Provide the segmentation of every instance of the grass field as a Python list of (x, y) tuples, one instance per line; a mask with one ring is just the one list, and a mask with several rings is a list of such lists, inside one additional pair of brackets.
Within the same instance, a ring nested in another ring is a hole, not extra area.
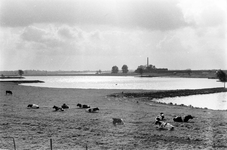
[[(87, 147), (92, 150), (107, 149), (115, 150), (120, 149), (125, 149), (129, 150), (134, 149), (140, 150), (161, 149), (227, 149), (227, 111), (223, 111), (186, 107), (156, 103), (143, 97), (121, 96), (108, 96), (112, 94), (121, 93), (121, 90), (89, 89), (64, 89), (46, 88), (23, 86), (12, 84), (1, 83), (0, 86), (0, 149), (13, 149), (13, 140), (5, 137), (14, 137), (17, 150), (50, 150), (50, 139), (53, 139), (53, 150), (83, 150)], [(175, 126), (175, 130), (171, 131), (158, 129), (154, 123), (156, 117), (162, 111), (165, 115), (166, 121)], [(183, 116), (189, 114), (197, 117), (187, 123), (178, 123), (172, 121), (173, 115)], [(77, 103), (81, 103), (100, 108), (99, 113), (88, 113), (83, 109), (77, 109)], [(51, 108), (55, 105), (60, 107), (64, 102), (71, 108), (62, 112), (56, 112)], [(122, 118), (126, 124), (114, 126), (112, 123), (112, 117)], [(41, 109), (27, 109), (27, 104), (34, 103), (39, 105)], [(124, 91), (126, 93), (140, 93), (145, 91), (132, 90)], [(14, 95), (5, 95), (5, 90), (11, 90)], [(148, 91), (151, 93), (156, 91)]]

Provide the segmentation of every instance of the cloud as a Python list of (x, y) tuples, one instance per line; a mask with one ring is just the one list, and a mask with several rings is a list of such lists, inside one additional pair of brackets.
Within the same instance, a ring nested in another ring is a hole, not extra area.
[(44, 38), (45, 35), (47, 35), (47, 31), (46, 33), (44, 30), (37, 28), (33, 26), (28, 26), (30, 27), (25, 28), (23, 34), (22, 32), (21, 37), (23, 40), (37, 42), (42, 42)]
[(76, 34), (81, 34), (75, 29), (73, 29), (69, 27), (63, 26), (65, 27), (61, 27), (58, 31), (58, 35), (59, 35), (64, 38), (69, 39), (75, 39), (79, 36)]
[(41, 48), (47, 48), (45, 49), (51, 48), (55, 48), (60, 47), (64, 44), (62, 40), (55, 35), (50, 31), (46, 31), (42, 29), (38, 28), (34, 26), (29, 26), (25, 28), (21, 35), (22, 42), (26, 42), (31, 45), (32, 45), (31, 48), (36, 48), (34, 49)]
[(27, 26), (39, 23), (55, 23), (76, 25), (91, 25), (89, 24), (98, 25), (105, 25), (123, 27), (144, 28), (154, 30), (171, 30), (179, 28), (188, 25), (184, 20), (184, 18), (180, 8), (177, 5), (177, 1), (159, 0), (146, 0), (142, 1), (136, 0), (108, 0), (110, 1), (102, 0), (95, 0), (97, 1), (89, 0), (57, 0), (53, 1), (49, 0), (23, 0), (19, 1), (9, 0), (4, 0), (0, 3), (2, 3), (1, 16), (0, 18), (1, 26), (12, 27), (20, 27)]
[(64, 26), (57, 27), (55, 26), (51, 26), (44, 29), (39, 27), (33, 26), (27, 26), (29, 27), (25, 27), (23, 31), (20, 35), (21, 42), (20, 42), (19, 46), (24, 45), (25, 47), (25, 44), (22, 44), (26, 42), (26, 45), (30, 47), (32, 49), (50, 49), (59, 48), (61, 49), (70, 48), (74, 49), (73, 46), (83, 40), (83, 35), (82, 31), (76, 29), (76, 28)]
[(185, 21), (194, 25), (194, 27), (216, 27), (222, 25), (226, 25), (227, 12), (226, 8), (227, 2), (224, 0), (214, 1), (216, 0), (182, 0), (181, 2), (180, 0), (178, 5), (181, 9), (184, 15), (184, 19)]

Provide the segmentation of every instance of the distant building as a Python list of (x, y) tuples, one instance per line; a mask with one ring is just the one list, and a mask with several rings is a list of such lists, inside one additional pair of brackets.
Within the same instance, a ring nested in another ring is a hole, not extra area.
[(142, 65), (138, 66), (138, 67), (135, 71), (136, 73), (140, 73), (141, 71), (142, 68), (143, 73), (147, 73), (158, 72), (168, 71), (168, 69), (166, 68), (157, 68), (153, 65), (149, 64), (149, 58), (147, 58), (147, 64), (146, 65)]

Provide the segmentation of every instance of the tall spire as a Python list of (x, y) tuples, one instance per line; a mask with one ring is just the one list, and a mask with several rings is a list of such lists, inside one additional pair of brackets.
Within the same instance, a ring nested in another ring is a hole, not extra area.
[(147, 56), (147, 66), (149, 66), (149, 58)]

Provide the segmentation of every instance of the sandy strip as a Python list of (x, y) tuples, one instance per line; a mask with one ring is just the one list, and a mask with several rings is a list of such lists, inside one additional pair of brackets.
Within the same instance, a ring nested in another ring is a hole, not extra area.
[[(23, 86), (12, 84), (5, 84), (1, 83), (0, 106), (0, 149), (13, 149), (13, 144), (12, 139), (4, 137), (14, 137), (17, 149), (22, 150), (32, 149), (37, 150), (50, 149), (50, 139), (53, 139), (53, 149), (66, 150), (85, 149), (86, 145), (90, 149), (144, 149), (227, 149), (227, 111), (217, 111), (206, 109), (200, 109), (155, 103), (151, 101), (149, 103), (142, 98), (138, 97), (114, 97), (106, 96), (115, 93), (122, 93), (122, 90), (74, 89), (64, 89), (46, 88)], [(175, 126), (175, 131), (162, 130), (158, 129), (154, 123), (156, 117), (161, 112), (165, 113), (166, 122)], [(183, 116), (189, 114), (197, 117), (187, 123), (183, 123), (173, 122), (172, 118), (175, 115)], [(83, 109), (77, 109), (77, 103), (87, 104), (93, 107), (100, 107), (99, 113), (88, 113)], [(71, 108), (62, 112), (56, 112), (51, 108), (55, 105), (60, 107), (64, 102)], [(113, 118), (123, 118), (125, 124), (115, 126), (111, 123)], [(31, 103), (38, 104), (41, 109), (26, 109), (27, 105)], [(5, 95), (5, 90), (11, 90), (14, 95)], [(124, 90), (125, 93), (131, 93), (138, 92), (137, 90)]]

